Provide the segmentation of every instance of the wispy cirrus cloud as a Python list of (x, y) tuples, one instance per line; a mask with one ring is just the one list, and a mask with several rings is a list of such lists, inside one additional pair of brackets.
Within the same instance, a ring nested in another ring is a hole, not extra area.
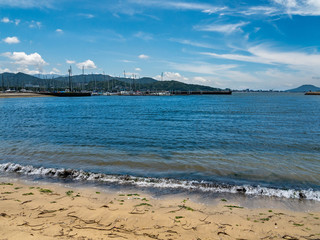
[(129, 2), (141, 5), (154, 7), (166, 9), (179, 10), (196, 10), (211, 14), (214, 13), (227, 9), (227, 7), (225, 6), (215, 6), (211, 4), (203, 3), (192, 2), (182, 1), (174, 1), (162, 0), (164, 1), (156, 0), (150, 0), (146, 1), (142, 0), (129, 0)]
[(139, 38), (143, 40), (148, 41), (153, 39), (153, 35), (151, 34), (140, 31), (134, 34), (134, 37)]
[(0, 0), (0, 6), (8, 7), (23, 8), (53, 8), (54, 0)]
[(199, 42), (186, 39), (178, 39), (173, 38), (169, 39), (170, 41), (175, 42), (186, 45), (190, 45), (191, 46), (203, 48), (215, 49), (218, 48), (214, 46), (214, 45), (202, 42)]
[(247, 25), (251, 22), (245, 22), (241, 21), (241, 22), (233, 24), (218, 24), (216, 23), (204, 25), (200, 25), (194, 26), (194, 29), (198, 31), (219, 32), (220, 33), (228, 34), (239, 31), (241, 32), (243, 30), (240, 28)]
[(290, 15), (312, 16), (320, 16), (320, 1), (318, 0), (272, 0), (274, 4), (278, 7), (280, 7), (283, 12), (284, 13)]
[(257, 15), (264, 15), (271, 16), (278, 15), (280, 14), (279, 9), (271, 6), (253, 6), (241, 11), (237, 11), (241, 14), (246, 16)]
[[(264, 70), (257, 71), (253, 70), (244, 71), (241, 65), (227, 64), (212, 64), (204, 62), (193, 62), (191, 63), (171, 63), (170, 65), (172, 69), (181, 73), (180, 75), (183, 76), (182, 73), (188, 76), (185, 80), (181, 79), (179, 80), (187, 83), (202, 84), (221, 88), (244, 89), (250, 88), (251, 89), (275, 89), (284, 90), (304, 84), (305, 79), (311, 79), (313, 75), (313, 72), (297, 71), (288, 71), (279, 69), (273, 66)], [(188, 72), (197, 75), (194, 77), (189, 77), (186, 73)], [(156, 78), (160, 80), (160, 75)], [(318, 80), (313, 80), (311, 82), (315, 82)]]
[(78, 16), (83, 17), (89, 19), (90, 19), (95, 17), (95, 15), (88, 13), (79, 13)]
[(179, 71), (190, 72), (200, 74), (206, 74), (213, 75), (220, 71), (224, 71), (232, 69), (238, 67), (237, 65), (233, 64), (211, 64), (203, 62), (194, 62), (192, 63), (170, 63), (171, 68), (172, 68)]
[(203, 52), (202, 54), (214, 57), (215, 58), (225, 59), (246, 62), (259, 63), (273, 65), (286, 65), (294, 69), (298, 68), (306, 70), (311, 70), (317, 68), (320, 64), (320, 54), (316, 53), (306, 53), (302, 51), (279, 51), (272, 49), (266, 47), (262, 45), (256, 45), (258, 46), (250, 47), (247, 51), (248, 55), (238, 54), (219, 54), (211, 52)]
[(124, 59), (122, 60), (120, 60), (120, 62), (127, 63), (133, 63), (135, 61)]

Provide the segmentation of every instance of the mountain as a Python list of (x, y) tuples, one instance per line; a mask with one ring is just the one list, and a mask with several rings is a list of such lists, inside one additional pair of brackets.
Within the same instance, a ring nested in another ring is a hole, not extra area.
[[(72, 76), (72, 88), (75, 90), (83, 90), (112, 91), (131, 90), (148, 91), (219, 91), (220, 89), (207, 86), (192, 84), (188, 84), (173, 80), (169, 81), (158, 81), (149, 77), (145, 77), (136, 79), (119, 77), (113, 77), (108, 75), (96, 74), (90, 74), (86, 75), (78, 75)], [(56, 78), (41, 78), (22, 73), (2, 73), (0, 76), (0, 88), (4, 87), (4, 89), (20, 89), (24, 88), (38, 91), (51, 90), (66, 90), (69, 86), (69, 78), (66, 76), (60, 76)]]
[(285, 91), (287, 92), (303, 92), (316, 91), (320, 91), (320, 88), (313, 85), (303, 85), (301, 86), (293, 89), (287, 90)]
[(172, 80), (170, 81), (159, 81), (149, 84), (145, 84), (144, 87), (151, 90), (162, 90), (169, 91), (173, 90), (180, 91), (218, 91), (222, 89), (214, 88), (207, 86), (192, 84), (188, 84), (177, 81)]
[[(78, 75), (72, 76), (72, 82), (77, 83), (88, 83), (92, 81), (95, 82), (108, 81), (115, 80), (124, 82), (129, 83), (135, 81), (131, 78), (115, 77), (113, 77), (108, 75), (98, 74), (89, 74), (85, 75)], [(155, 79), (147, 77), (143, 77), (136, 80), (143, 84), (158, 82)], [(62, 81), (68, 81), (68, 76), (62, 76), (55, 78), (55, 80)]]
[(61, 76), (62, 75), (54, 74), (34, 74), (36, 75), (32, 75), (34, 76), (41, 79), (51, 79), (56, 78)]
[(192, 84), (188, 84), (177, 81), (171, 80), (173, 81), (158, 81), (154, 80), (154, 82), (150, 83), (146, 83), (144, 78), (142, 82), (141, 79), (132, 80), (130, 84), (128, 82), (120, 81), (115, 79), (108, 81), (104, 81), (94, 82), (92, 81), (88, 83), (88, 89), (95, 89), (104, 91), (121, 90), (130, 90), (128, 89), (143, 91), (220, 91), (221, 89), (209, 87), (210, 86), (205, 86)]
[[(37, 78), (38, 77), (33, 76), (23, 73), (20, 72), (15, 74), (13, 73), (6, 73), (8, 72), (0, 74), (0, 78), (1, 84), (0, 86), (4, 85), (5, 88), (24, 88), (29, 85), (30, 86), (46, 86), (46, 80)], [(3, 83), (2, 81), (3, 78)]]

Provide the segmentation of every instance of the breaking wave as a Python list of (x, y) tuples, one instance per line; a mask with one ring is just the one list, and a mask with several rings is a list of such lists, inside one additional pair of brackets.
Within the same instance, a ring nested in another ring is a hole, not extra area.
[(293, 189), (281, 189), (247, 185), (235, 185), (215, 183), (206, 181), (190, 181), (165, 178), (138, 177), (127, 175), (111, 175), (99, 173), (87, 172), (82, 170), (68, 169), (61, 168), (61, 169), (52, 168), (36, 167), (29, 165), (22, 165), (8, 162), (10, 163), (6, 163), (0, 164), (0, 172), (21, 174), (29, 176), (50, 177), (61, 179), (68, 179), (76, 181), (86, 181), (91, 182), (104, 183), (142, 187), (157, 188), (177, 189), (190, 190), (188, 191), (196, 190), (204, 192), (221, 193), (237, 193), (249, 195), (275, 197), (297, 199), (306, 199), (320, 201), (320, 191), (315, 191), (312, 189), (303, 189), (299, 190)]

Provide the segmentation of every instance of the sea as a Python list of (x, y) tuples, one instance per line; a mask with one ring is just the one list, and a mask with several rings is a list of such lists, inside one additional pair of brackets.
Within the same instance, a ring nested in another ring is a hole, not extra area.
[(108, 96), (61, 98), (55, 97), (0, 99), (0, 176), (74, 182), (82, 184), (90, 183), (108, 187), (131, 186), (135, 188), (171, 191), (207, 193), (225, 193), (278, 198), (320, 200), (320, 96), (306, 96), (301, 93), (235, 93), (229, 95), (169, 96)]

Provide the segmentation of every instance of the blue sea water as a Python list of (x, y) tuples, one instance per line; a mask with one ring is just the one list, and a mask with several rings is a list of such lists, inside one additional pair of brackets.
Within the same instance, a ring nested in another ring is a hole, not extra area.
[[(76, 98), (30, 98), (0, 99), (0, 175), (5, 173), (59, 176), (90, 180), (103, 181), (109, 184), (131, 183), (143, 186), (173, 188), (198, 189), (205, 191), (224, 191), (239, 192), (244, 187), (246, 193), (293, 197), (302, 191), (307, 198), (320, 200), (320, 97), (293, 93), (233, 93), (233, 95), (189, 96), (107, 96)], [(73, 169), (67, 174), (61, 174), (62, 169)]]

